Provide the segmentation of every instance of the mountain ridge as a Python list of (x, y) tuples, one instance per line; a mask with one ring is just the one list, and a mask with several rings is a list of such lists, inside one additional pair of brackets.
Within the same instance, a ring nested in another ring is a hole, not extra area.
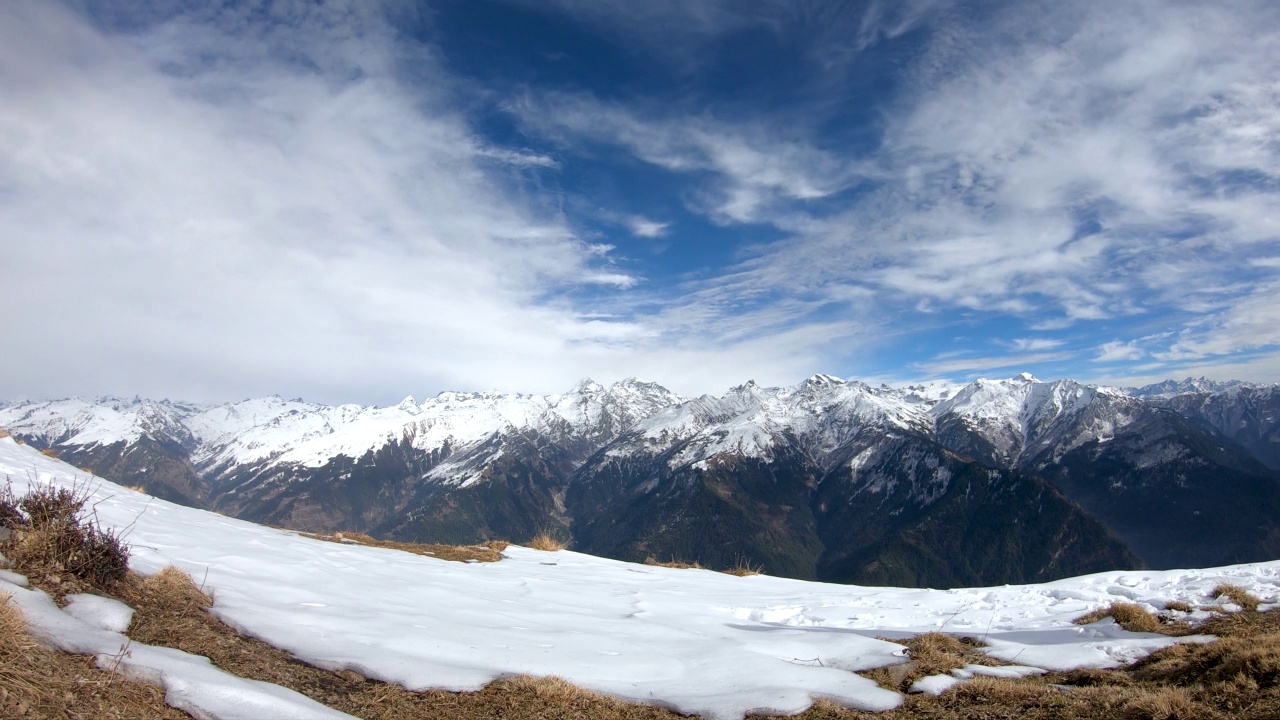
[[(522, 540), (541, 530), (570, 535), (590, 550), (630, 560), (665, 554), (722, 566), (746, 559), (795, 576), (836, 580), (940, 584), (1019, 581), (1101, 569), (1107, 564), (1166, 566), (1188, 556), (1210, 565), (1217, 555), (1195, 554), (1206, 544), (1232, 556), (1280, 553), (1280, 528), (1266, 514), (1280, 515), (1279, 386), (1195, 381), (1122, 389), (1064, 380), (1045, 382), (1024, 373), (1005, 379), (877, 387), (820, 373), (789, 387), (763, 387), (750, 380), (716, 396), (685, 397), (633, 377), (606, 387), (587, 379), (560, 395), (444, 392), (422, 401), (408, 397), (393, 406), (324, 405), (274, 396), (212, 406), (137, 398), (14, 403), (0, 408), (0, 427), (111, 479), (144, 487), (162, 497), (251, 519), (310, 531), (359, 530), (407, 540), (472, 542), (498, 535)], [(1179, 534), (1160, 529), (1174, 520), (1197, 531)], [(978, 556), (984, 561), (966, 570), (947, 566)], [(876, 528), (871, 534), (847, 532), (848, 525)], [(1243, 528), (1232, 517), (1250, 518)]]

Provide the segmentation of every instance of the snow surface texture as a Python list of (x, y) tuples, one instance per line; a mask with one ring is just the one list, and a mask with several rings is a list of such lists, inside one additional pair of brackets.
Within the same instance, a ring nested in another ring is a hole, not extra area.
[[(1082, 627), (1071, 623), (1078, 615), (1117, 600), (1145, 603), (1155, 609), (1174, 599), (1200, 604), (1219, 582), (1235, 583), (1271, 602), (1280, 590), (1280, 561), (1205, 570), (1109, 572), (1038, 585), (948, 590), (877, 588), (814, 583), (763, 576), (739, 578), (713, 572), (641, 566), (563, 551), (549, 554), (512, 545), (499, 563), (460, 564), (386, 549), (328, 543), (157, 500), (95, 478), (94, 502), (99, 519), (111, 528), (130, 526), (134, 569), (151, 574), (172, 563), (200, 578), (214, 597), (213, 613), (240, 631), (264, 640), (324, 669), (346, 669), (413, 689), (473, 690), (508, 674), (558, 675), (591, 690), (719, 719), (736, 719), (750, 712), (799, 713), (819, 696), (858, 709), (888, 709), (900, 704), (902, 697), (850, 672), (903, 662), (903, 647), (873, 637), (903, 637), (936, 630), (985, 639), (993, 657), (1041, 669), (1118, 666), (1174, 642), (1205, 640), (1130, 633), (1108, 620)], [(7, 439), (0, 439), (0, 474), (9, 476), (19, 494), (33, 481), (66, 485), (87, 479), (74, 468)], [(123, 639), (107, 632), (90, 651), (114, 654)], [(134, 657), (163, 668), (169, 657), (144, 651)], [(104, 633), (61, 614), (87, 633)]]
[(43, 591), (27, 589), (0, 577), (0, 595), (7, 595), (17, 604), (34, 636), (60, 651), (94, 656), (97, 667), (164, 688), (166, 703), (201, 720), (260, 720), (265, 717), (280, 720), (352, 720), (352, 716), (333, 710), (291, 690), (273, 684), (240, 678), (214, 667), (207, 658), (172, 649), (133, 643), (124, 634), (99, 627), (99, 621), (117, 621), (120, 609), (85, 600), (88, 596), (77, 596), (71, 607), (80, 606), (76, 612), (62, 610)]

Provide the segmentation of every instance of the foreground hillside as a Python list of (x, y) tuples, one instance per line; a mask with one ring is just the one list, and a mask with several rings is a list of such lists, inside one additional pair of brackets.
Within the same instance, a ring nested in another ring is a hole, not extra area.
[[(797, 713), (819, 698), (863, 710), (887, 710), (903, 703), (901, 694), (857, 673), (904, 663), (904, 646), (881, 638), (903, 639), (937, 630), (978, 639), (988, 660), (1018, 663), (1012, 674), (1118, 667), (1176, 642), (1206, 642), (1205, 637), (1126, 632), (1109, 620), (1079, 627), (1074, 619), (1117, 601), (1136, 602), (1156, 610), (1176, 603), (1232, 609), (1230, 597), (1212, 598), (1214, 588), (1228, 582), (1265, 599), (1274, 599), (1280, 586), (1280, 562), (1191, 571), (1110, 572), (1037, 585), (939, 591), (828, 585), (760, 576), (736, 577), (710, 572), (635, 565), (562, 551), (551, 553), (512, 546), (497, 563), (459, 563), (382, 548), (322, 541), (171, 504), (96, 479), (91, 502), (104, 527), (129, 529), (133, 568), (147, 575), (174, 564), (199, 580), (214, 600), (209, 612), (229, 625), (320, 668), (396, 683), (410, 689), (478, 690), (509, 675), (555, 675), (608, 696), (715, 718), (738, 718), (750, 712)], [(69, 486), (86, 476), (11, 439), (0, 439), (0, 471), (20, 493), (35, 482)], [(119, 634), (95, 635), (60, 617), (45, 631), (78, 633), (80, 647), (102, 646), (98, 652), (115, 652)], [(163, 655), (140, 651), (118, 662), (142, 676), (169, 673)], [(38, 606), (38, 595), (3, 578), (3, 587), (25, 609)]]
[(817, 375), (793, 387), (767, 388), (748, 382), (719, 396), (681, 397), (653, 383), (630, 380), (606, 387), (588, 381), (559, 396), (455, 392), (387, 407), (329, 406), (270, 397), (211, 407), (134, 399), (70, 400), (0, 406), (0, 426), (101, 476), (172, 500), (257, 522), (313, 532), (356, 531), (407, 542), (475, 543), (497, 538), (522, 542), (545, 530), (572, 540), (574, 549), (625, 561), (681, 561), (711, 567), (762, 566), (772, 575), (837, 582), (944, 587), (1036, 582), (1118, 568), (1208, 566), (1280, 558), (1280, 387), (1188, 381), (1126, 391), (1063, 380), (1045, 383), (1025, 374), (1010, 379), (892, 388)]

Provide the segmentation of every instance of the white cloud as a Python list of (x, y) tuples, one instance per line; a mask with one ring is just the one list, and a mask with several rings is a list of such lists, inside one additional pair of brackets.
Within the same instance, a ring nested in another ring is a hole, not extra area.
[(1140, 359), (1147, 354), (1138, 346), (1136, 341), (1126, 341), (1117, 340), (1105, 343), (1098, 347), (1094, 362), (1105, 362), (1132, 361)]
[[(486, 387), (552, 391), (613, 366), (642, 376), (656, 330), (632, 319), (585, 317), (565, 294), (593, 286), (627, 289), (638, 279), (611, 262), (611, 249), (575, 238), (555, 210), (518, 191), (514, 165), (547, 165), (541, 156), (489, 146), (475, 137), (444, 95), (426, 95), (399, 84), (384, 53), (392, 44), (372, 20), (358, 33), (301, 15), (281, 27), (296, 61), (274, 59), (271, 32), (229, 35), (215, 26), (176, 20), (132, 36), (106, 35), (55, 4), (14, 1), (0, 8), (0, 265), (0, 301), (7, 310), (7, 361), (0, 394), (10, 397), (112, 392), (174, 395), (198, 399), (278, 392), (335, 400), (391, 399), (416, 390)], [(669, 364), (701, 374), (792, 363), (779, 353), (758, 363), (695, 344), (669, 354)]]
[(641, 216), (632, 216), (627, 219), (627, 225), (634, 236), (645, 238), (657, 238), (666, 235), (671, 223), (650, 220)]
[(1063, 340), (1050, 338), (1016, 338), (1006, 344), (1011, 348), (1020, 352), (1030, 352), (1053, 349), (1060, 347), (1066, 343)]
[(916, 369), (935, 376), (957, 373), (981, 373), (986, 371), (1013, 368), (1026, 368), (1036, 364), (1059, 361), (1069, 359), (1072, 355), (1066, 351), (1055, 353), (1032, 353), (1002, 356), (946, 358), (911, 364)]

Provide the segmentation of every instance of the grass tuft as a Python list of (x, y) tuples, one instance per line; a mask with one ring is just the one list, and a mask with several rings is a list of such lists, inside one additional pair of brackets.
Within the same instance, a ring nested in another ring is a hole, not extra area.
[(915, 681), (930, 675), (947, 673), (951, 670), (971, 664), (991, 666), (1001, 664), (979, 650), (982, 644), (970, 638), (957, 638), (940, 632), (929, 632), (905, 639), (890, 640), (906, 646), (909, 660), (905, 663), (872, 670), (863, 674), (886, 688), (901, 692), (906, 692)]
[(1223, 583), (1215, 587), (1211, 592), (1210, 597), (1214, 599), (1225, 596), (1233, 603), (1251, 611), (1256, 611), (1257, 607), (1261, 603), (1260, 599), (1250, 593), (1244, 588), (1236, 584)]
[(59, 453), (53, 448), (45, 448), (40, 451), (42, 455), (47, 457), (56, 459), (59, 457)]
[(532, 537), (527, 543), (527, 547), (535, 550), (552, 552), (566, 549), (567, 544), (551, 534), (550, 532), (544, 531)]
[(765, 573), (763, 565), (754, 565), (745, 557), (739, 557), (733, 566), (722, 571), (727, 574), (741, 577), (761, 575)]
[(1125, 602), (1113, 602), (1108, 606), (1094, 610), (1075, 619), (1075, 623), (1081, 625), (1089, 624), (1110, 617), (1123, 628), (1131, 632), (1154, 633), (1175, 636), (1189, 635), (1195, 630), (1189, 623), (1162, 618), (1149, 612), (1140, 604)]

